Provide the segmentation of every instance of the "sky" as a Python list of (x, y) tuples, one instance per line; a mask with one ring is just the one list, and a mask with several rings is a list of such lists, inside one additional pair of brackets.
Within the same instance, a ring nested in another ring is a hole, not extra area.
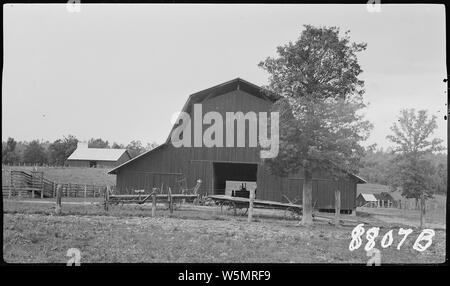
[(239, 77), (258, 85), (268, 84), (268, 74), (256, 65), (265, 58), (276, 56), (276, 47), (297, 39), (306, 24), (321, 26), (339, 26), (341, 31), (350, 30), (351, 41), (367, 43), (367, 49), (359, 54), (358, 58), (363, 71), (361, 77), (365, 82), (366, 117), (375, 126), (364, 145), (374, 144), (386, 148), (391, 144), (385, 139), (402, 108), (425, 109), (437, 117), (438, 128), (432, 136), (442, 138), (447, 146), (447, 122), (443, 119), (446, 112), (447, 95), (445, 42), (445, 9), (443, 5), (382, 5), (379, 12), (368, 12), (366, 5), (230, 5), (96, 4), (83, 4), (77, 13), (63, 4), (4, 4), (4, 55), (2, 95), (2, 140), (12, 137), (19, 141), (36, 139), (53, 141), (71, 134), (82, 140), (99, 137), (112, 142), (127, 144), (132, 140), (162, 144), (170, 132), (172, 115), (181, 109), (190, 94)]

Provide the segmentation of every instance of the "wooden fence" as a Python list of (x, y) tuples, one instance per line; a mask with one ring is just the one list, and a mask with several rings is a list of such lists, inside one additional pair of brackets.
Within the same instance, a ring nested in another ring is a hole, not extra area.
[[(420, 201), (418, 202), (416, 202), (416, 200), (412, 198), (410, 199), (404, 199), (397, 201), (397, 204), (398, 208), (402, 209), (413, 210), (419, 210), (420, 208)], [(430, 200), (425, 200), (425, 210), (429, 211), (430, 210), (434, 210), (438, 208), (440, 206), (439, 205), (436, 201)]]
[(105, 186), (91, 185), (73, 184), (67, 183), (65, 184), (61, 184), (62, 192), (62, 196), (65, 197), (85, 197), (83, 198), (92, 197), (98, 197), (103, 196), (104, 193), (107, 187)]
[[(27, 167), (44, 168), (85, 168), (87, 167), (83, 167), (69, 166), (68, 164), (62, 165), (44, 164), (24, 163), (20, 163), (12, 164), (10, 163), (6, 164), (2, 163), (2, 167), (3, 169), (6, 168), (23, 167)], [(95, 168), (111, 169), (113, 167), (109, 166), (101, 165), (97, 165)]]
[[(56, 197), (56, 191), (57, 183), (44, 178), (43, 172), (32, 171), (30, 174), (24, 171), (20, 171), (12, 170), (10, 173), (11, 179), (9, 185), (2, 185), (2, 195), (9, 198), (13, 197), (48, 198)], [(106, 191), (106, 186), (65, 183), (60, 183), (62, 191), (62, 196), (67, 197), (100, 197)]]

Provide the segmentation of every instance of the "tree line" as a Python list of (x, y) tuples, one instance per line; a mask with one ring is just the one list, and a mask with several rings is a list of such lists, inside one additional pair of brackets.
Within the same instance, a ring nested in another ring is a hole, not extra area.
[[(15, 165), (22, 164), (32, 164), (43, 165), (45, 164), (63, 166), (66, 160), (75, 150), (79, 141), (74, 135), (69, 135), (56, 140), (53, 142), (38, 140), (33, 140), (29, 142), (25, 141), (17, 141), (13, 138), (9, 137), (6, 142), (2, 140), (2, 163)], [(142, 142), (138, 140), (133, 140), (127, 145), (114, 142), (111, 144), (106, 140), (99, 138), (91, 138), (88, 142), (88, 148), (95, 148), (127, 149), (131, 156), (134, 157), (157, 146), (156, 142), (148, 143), (144, 146)]]
[[(390, 186), (393, 188), (398, 185), (397, 180), (400, 170), (397, 160), (397, 155), (394, 153), (392, 148), (378, 148), (375, 146), (370, 146), (366, 151), (361, 160), (362, 162), (359, 174), (370, 183), (375, 183)], [(447, 182), (448, 178), (447, 169), (447, 154), (441, 153), (427, 153), (424, 157), (428, 162), (430, 182), (431, 188), (429, 188), (433, 193), (440, 194), (446, 194), (447, 190)]]

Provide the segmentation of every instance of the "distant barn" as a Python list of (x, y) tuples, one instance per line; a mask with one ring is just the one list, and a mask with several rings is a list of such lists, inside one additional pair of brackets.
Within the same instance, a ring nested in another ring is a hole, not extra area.
[(87, 143), (79, 143), (76, 150), (70, 155), (66, 161), (66, 165), (73, 167), (105, 167), (110, 168), (118, 166), (131, 159), (129, 152), (125, 149), (94, 148), (88, 148)]
[(374, 194), (364, 193), (360, 193), (357, 197), (356, 201), (358, 207), (377, 207), (378, 205), (378, 200)]
[[(248, 186), (256, 184), (256, 199), (287, 202), (287, 198), (301, 204), (303, 179), (302, 173), (283, 177), (270, 174), (259, 154), (259, 147), (176, 147), (172, 145), (170, 132), (167, 140), (161, 145), (111, 170), (109, 174), (116, 174), (116, 190), (121, 193), (131, 193), (137, 189), (145, 189), (150, 190), (154, 187), (170, 186), (173, 192), (179, 192), (182, 187), (193, 187), (198, 179), (203, 180), (199, 192), (203, 194), (229, 194), (228, 186), (240, 185), (235, 182), (244, 182)], [(212, 111), (219, 112), (224, 119), (227, 112), (269, 112), (276, 98), (267, 96), (260, 87), (238, 78), (190, 95), (182, 110), (187, 113), (193, 118), (193, 105), (201, 102), (203, 115), (207, 112)], [(362, 178), (352, 174), (336, 182), (325, 172), (315, 172), (313, 176), (313, 204), (316, 209), (327, 210), (334, 209), (335, 198), (334, 191), (338, 188), (341, 192), (341, 209), (348, 213), (356, 209), (356, 187), (358, 183), (366, 183)], [(202, 126), (204, 131), (209, 126)]]

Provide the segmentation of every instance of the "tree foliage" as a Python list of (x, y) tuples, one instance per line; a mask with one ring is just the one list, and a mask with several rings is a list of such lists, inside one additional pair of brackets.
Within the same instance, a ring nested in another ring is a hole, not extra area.
[(433, 192), (433, 181), (432, 176), (435, 172), (434, 167), (429, 157), (431, 153), (445, 149), (441, 146), (442, 140), (437, 138), (431, 139), (429, 138), (437, 127), (436, 116), (429, 117), (426, 110), (420, 110), (416, 113), (415, 109), (406, 109), (401, 111), (398, 122), (393, 124), (391, 128), (392, 134), (386, 137), (394, 144), (393, 151), (396, 155), (392, 161), (395, 167), (395, 179), (391, 182), (394, 187), (401, 187), (403, 197), (419, 199), (423, 195), (427, 198), (431, 197)]
[(20, 156), (17, 151), (16, 148), (17, 143), (13, 138), (9, 137), (6, 143), (2, 145), (2, 163), (9, 164), (16, 164), (21, 161), (20, 160)]
[(375, 149), (367, 148), (365, 153), (361, 160), (361, 166), (359, 174), (370, 183), (375, 183), (385, 185), (391, 185), (390, 183), (393, 179), (393, 166), (391, 162), (394, 157), (392, 150), (383, 150), (383, 148)]
[(342, 38), (338, 27), (327, 27), (319, 28), (307, 25), (296, 42), (278, 48), (278, 58), (268, 58), (258, 65), (269, 73), (269, 84), (266, 89), (282, 97), (274, 105), (272, 110), (280, 113), (280, 150), (276, 158), (267, 160), (267, 164), (272, 172), (282, 175), (304, 173), (303, 198), (304, 215), (302, 221), (306, 224), (311, 224), (312, 173), (317, 170), (331, 171), (336, 178), (348, 172), (356, 172), (365, 149), (359, 144), (366, 139), (372, 126), (359, 112), (365, 105), (362, 97), (364, 93), (364, 82), (357, 77), (362, 71), (355, 55), (367, 48), (365, 43), (350, 43), (348, 30)]
[(107, 140), (105, 141), (102, 139), (100, 138), (96, 138), (98, 139), (91, 138), (88, 142), (88, 147), (91, 148), (110, 148), (109, 143)]
[(133, 158), (141, 154), (146, 151), (145, 147), (142, 144), (140, 140), (132, 140), (126, 147), (126, 148), (129, 152), (132, 158)]
[(71, 135), (68, 136), (61, 139), (58, 139), (51, 144), (50, 143), (49, 150), (49, 163), (51, 164), (60, 165), (64, 165), (67, 159), (73, 152), (77, 147), (78, 139)]
[[(39, 164), (64, 165), (67, 159), (74, 151), (77, 147), (78, 140), (74, 135), (69, 135), (56, 140), (52, 143), (48, 142), (40, 142), (38, 139), (31, 142), (21, 141), (17, 141), (12, 138), (8, 138), (6, 142), (2, 141), (2, 163), (5, 164)], [(130, 155), (136, 156), (154, 148), (158, 145), (155, 142), (147, 143), (145, 148), (141, 142), (137, 140), (132, 140), (127, 146), (114, 142), (111, 147), (117, 149), (129, 149)], [(93, 137), (89, 142), (89, 148), (110, 148), (108, 141), (100, 138), (95, 139)]]
[(47, 156), (45, 148), (44, 148), (38, 140), (32, 140), (27, 146), (24, 152), (24, 161), (28, 163), (41, 165), (47, 163)]
[(125, 146), (122, 144), (121, 144), (114, 142), (111, 147), (113, 149), (125, 149)]

